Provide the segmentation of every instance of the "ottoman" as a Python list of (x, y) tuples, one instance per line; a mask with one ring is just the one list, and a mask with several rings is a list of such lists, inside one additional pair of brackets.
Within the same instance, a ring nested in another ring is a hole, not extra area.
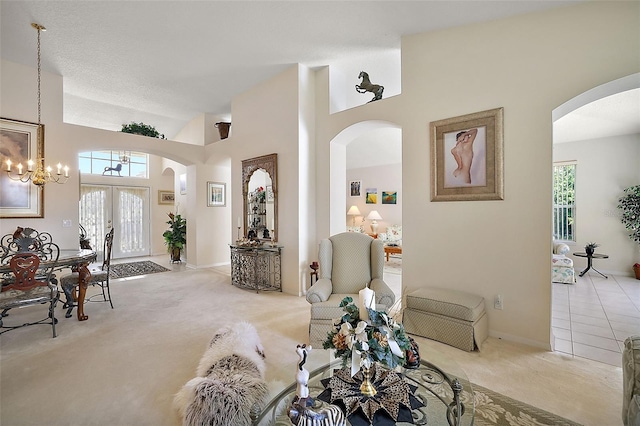
[(406, 304), (403, 315), (403, 322), (405, 329), (408, 333), (436, 340), (467, 351), (472, 351), (480, 346), (488, 336), (488, 320), (485, 310), (484, 297), (461, 291), (441, 288), (426, 287), (414, 291), (406, 295)]

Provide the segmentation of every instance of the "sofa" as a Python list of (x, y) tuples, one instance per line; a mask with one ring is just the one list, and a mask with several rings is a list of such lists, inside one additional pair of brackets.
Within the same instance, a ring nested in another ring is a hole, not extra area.
[(391, 225), (387, 227), (386, 232), (378, 234), (377, 238), (383, 241), (384, 245), (393, 245), (402, 246), (402, 225)]
[(574, 266), (573, 265), (573, 260), (565, 256), (571, 250), (567, 244), (559, 242), (553, 242), (552, 263), (552, 282), (558, 283), (573, 284), (576, 282)]

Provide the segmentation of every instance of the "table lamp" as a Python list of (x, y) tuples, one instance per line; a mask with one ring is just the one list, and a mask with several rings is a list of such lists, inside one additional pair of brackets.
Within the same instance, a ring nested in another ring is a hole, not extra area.
[(352, 216), (352, 226), (356, 226), (355, 225), (356, 216), (361, 216), (361, 214), (357, 206), (356, 205), (352, 205), (354, 206), (351, 206), (347, 213), (348, 216)]
[(382, 218), (379, 213), (375, 210), (372, 210), (368, 215), (366, 218), (372, 221), (370, 227), (371, 227), (372, 233), (377, 234), (378, 224), (377, 225), (377, 220), (382, 220)]

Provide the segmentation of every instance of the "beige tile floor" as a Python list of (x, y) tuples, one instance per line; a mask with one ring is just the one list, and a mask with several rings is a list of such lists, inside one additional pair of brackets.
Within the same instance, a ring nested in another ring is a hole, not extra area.
[(611, 275), (606, 279), (595, 272), (590, 271), (582, 277), (577, 277), (577, 283), (572, 285), (553, 283), (552, 304), (552, 329), (556, 351), (620, 367), (624, 339), (633, 334), (640, 334), (640, 281), (632, 277)]

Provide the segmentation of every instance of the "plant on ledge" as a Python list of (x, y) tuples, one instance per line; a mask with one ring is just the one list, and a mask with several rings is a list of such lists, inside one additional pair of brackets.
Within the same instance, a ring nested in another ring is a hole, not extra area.
[[(630, 233), (628, 235), (630, 239), (640, 245), (640, 185), (629, 187), (624, 190), (625, 195), (624, 195), (619, 199), (619, 203), (617, 207), (621, 213), (621, 222)], [(640, 279), (640, 263), (635, 263), (633, 266), (635, 274), (637, 279)]]
[(164, 134), (160, 134), (155, 128), (154, 126), (148, 125), (141, 122), (139, 123), (132, 122), (129, 124), (123, 124), (122, 127), (121, 132), (141, 135), (156, 138), (165, 139)]
[(163, 236), (169, 252), (171, 255), (171, 262), (181, 262), (181, 257), (180, 259), (181, 252), (186, 243), (186, 219), (183, 219), (180, 214), (174, 214), (170, 211), (168, 214), (170, 220), (166, 222), (169, 226), (169, 229), (164, 232)]

